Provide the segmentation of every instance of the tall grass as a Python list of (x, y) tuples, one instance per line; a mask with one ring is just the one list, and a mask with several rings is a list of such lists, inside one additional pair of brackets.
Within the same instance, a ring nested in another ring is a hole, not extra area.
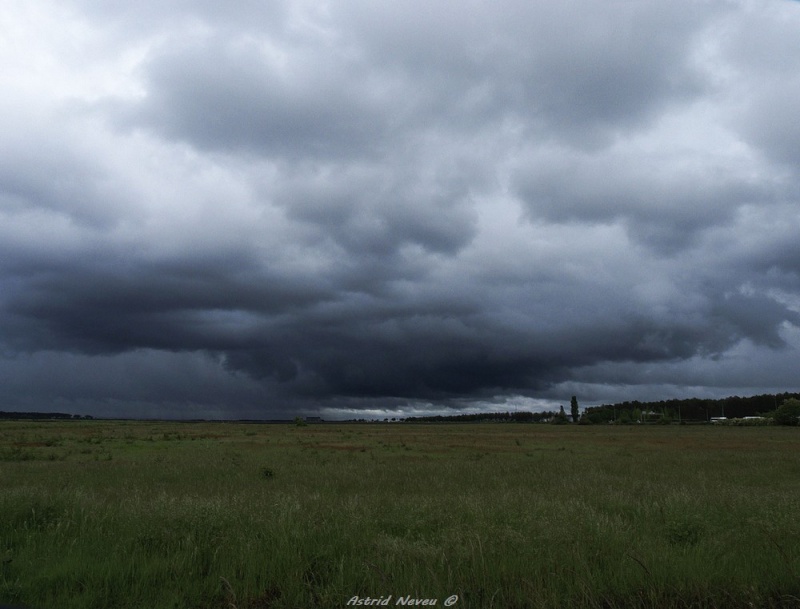
[(314, 425), (305, 427), (194, 423), (119, 423), (89, 422), (0, 422), (0, 601), (40, 608), (138, 607), (173, 608), (344, 607), (352, 596), (438, 598), (459, 595), (458, 607), (800, 607), (800, 456), (797, 430), (774, 428), (662, 427), (640, 428), (514, 425)]

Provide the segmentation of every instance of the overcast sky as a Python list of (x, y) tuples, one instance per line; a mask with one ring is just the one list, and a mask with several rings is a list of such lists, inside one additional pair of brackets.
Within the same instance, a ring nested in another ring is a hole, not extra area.
[(786, 1), (556, 1), (192, 0), (5, 0), (0, 12), (0, 408), (120, 416), (175, 417), (396, 416), (446, 408), (501, 410), (558, 406), (576, 395), (583, 406), (623, 400), (740, 395), (800, 389), (800, 3)]

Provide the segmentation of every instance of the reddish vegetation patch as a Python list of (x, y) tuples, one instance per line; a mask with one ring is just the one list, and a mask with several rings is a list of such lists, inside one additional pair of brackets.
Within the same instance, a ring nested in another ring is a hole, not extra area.
[(365, 450), (369, 447), (358, 445), (352, 445), (330, 444), (314, 444), (309, 447), (320, 448), (326, 448), (335, 450), (350, 451), (356, 451)]

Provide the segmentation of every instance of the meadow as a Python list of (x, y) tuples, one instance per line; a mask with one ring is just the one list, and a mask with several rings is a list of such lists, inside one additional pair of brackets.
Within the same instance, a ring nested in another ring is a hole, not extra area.
[(0, 602), (40, 609), (134, 608), (179, 609), (340, 608), (379, 601), (393, 607), (417, 598), (460, 608), (800, 607), (800, 429), (777, 427), (649, 426), (494, 424), (272, 424), (100, 421), (0, 421)]

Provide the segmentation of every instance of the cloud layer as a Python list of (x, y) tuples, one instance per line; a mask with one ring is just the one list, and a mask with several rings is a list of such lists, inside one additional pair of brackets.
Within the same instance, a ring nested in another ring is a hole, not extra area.
[(794, 367), (800, 346), (800, 136), (794, 111), (800, 103), (800, 5), (792, 2), (647, 5), (634, 3), (414, 2), (237, 2), (223, 8), (212, 2), (139, 3), (117, 7), (87, 0), (37, 1), (0, 8), (8, 30), (0, 41), (3, 91), (0, 148), (0, 395), (3, 407), (121, 415), (278, 417), (300, 412), (347, 413), (539, 405), (577, 393), (584, 402), (800, 389)]

